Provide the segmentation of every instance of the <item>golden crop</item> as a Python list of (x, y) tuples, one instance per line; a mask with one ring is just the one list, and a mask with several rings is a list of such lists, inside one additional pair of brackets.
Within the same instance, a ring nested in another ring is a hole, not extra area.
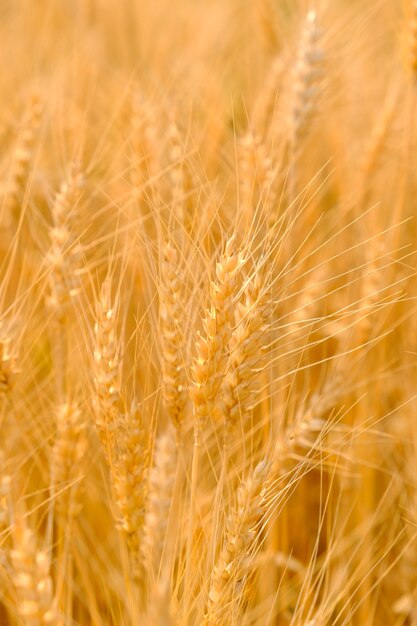
[(0, 0), (0, 626), (417, 626), (417, 324), (415, 315), (417, 170), (417, 2), (388, 0), (136, 0)]

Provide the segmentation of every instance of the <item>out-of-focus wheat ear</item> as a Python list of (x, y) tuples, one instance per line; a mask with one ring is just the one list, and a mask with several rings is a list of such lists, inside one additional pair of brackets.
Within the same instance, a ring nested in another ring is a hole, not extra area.
[(240, 284), (239, 276), (245, 260), (243, 254), (234, 252), (234, 238), (227, 242), (225, 252), (216, 266), (216, 278), (211, 285), (211, 303), (203, 322), (204, 330), (203, 334), (199, 334), (197, 340), (197, 354), (192, 368), (193, 376), (193, 384), (191, 390), (193, 404), (196, 432), (201, 433), (208, 419), (213, 416), (216, 403), (217, 394), (223, 378), (227, 361), (228, 346), (234, 326), (234, 311)]
[(135, 201), (141, 215), (144, 219), (144, 225), (146, 232), (150, 235), (154, 235), (154, 226), (152, 212), (152, 204), (154, 188), (154, 180), (158, 171), (158, 136), (154, 118), (154, 113), (150, 105), (140, 93), (135, 92), (132, 102), (131, 139), (132, 153), (131, 180)]
[(0, 399), (8, 396), (12, 390), (19, 372), (17, 361), (16, 347), (14, 343), (13, 338), (9, 331), (7, 331), (5, 326), (0, 321)]
[[(160, 572), (164, 572), (164, 552), (170, 550), (169, 539), (167, 533), (173, 498), (177, 464), (177, 450), (174, 431), (170, 428), (160, 435), (156, 441), (153, 457), (153, 466), (150, 471), (147, 503), (143, 536), (143, 544), (144, 565), (151, 581), (157, 580)], [(166, 557), (170, 559), (170, 553)]]
[(52, 482), (54, 487), (55, 503), (55, 510), (59, 519), (63, 521), (78, 514), (81, 507), (81, 483), (85, 470), (83, 463), (87, 446), (86, 422), (79, 407), (72, 403), (65, 403), (58, 408), (56, 419), (57, 425), (55, 439), (52, 452), (51, 467)]
[(254, 129), (265, 139), (268, 135), (269, 129), (274, 126), (275, 115), (278, 104), (278, 98), (282, 84), (282, 78), (285, 67), (284, 61), (280, 53), (272, 61), (264, 82), (255, 101), (252, 118), (252, 124)]
[(169, 170), (171, 186), (171, 199), (173, 215), (180, 224), (188, 231), (193, 228), (194, 212), (193, 192), (194, 186), (192, 172), (188, 160), (186, 152), (186, 141), (176, 121), (172, 117), (168, 130), (168, 136), (169, 148), (168, 152), (169, 158)]
[(207, 604), (203, 624), (207, 626), (216, 626), (229, 623), (239, 623), (239, 614), (244, 614), (250, 580), (253, 573), (254, 555), (260, 542), (262, 522), (266, 511), (265, 486), (270, 466), (268, 462), (262, 461), (254, 470), (238, 489), (236, 506), (232, 508), (227, 517), (225, 534), (220, 553), (210, 577)]
[(36, 536), (23, 516), (13, 520), (12, 530), (13, 548), (10, 553), (12, 569), (12, 577), (17, 596), (17, 609), (19, 616), (26, 626), (54, 626), (60, 623), (50, 570), (50, 555), (44, 550), (38, 548)]
[(64, 389), (66, 374), (66, 335), (64, 326), (68, 319), (68, 309), (71, 301), (80, 290), (80, 248), (75, 239), (74, 226), (79, 201), (84, 181), (78, 163), (73, 163), (66, 181), (63, 182), (55, 197), (51, 212), (52, 222), (49, 232), (51, 246), (46, 258), (46, 262), (49, 268), (49, 288), (46, 302), (53, 315), (51, 329), (58, 402), (62, 403), (64, 399)]
[(8, 187), (6, 193), (5, 204), (6, 216), (5, 214), (6, 226), (17, 225), (20, 220), (23, 198), (30, 171), (30, 167), (33, 159), (36, 141), (43, 111), (43, 107), (39, 98), (36, 94), (33, 94), (29, 102), (22, 121), (22, 127), (17, 142), (12, 159), (12, 165), (8, 180)]
[(332, 408), (331, 399), (324, 396), (315, 396), (307, 403), (303, 403), (296, 415), (293, 423), (288, 425), (284, 436), (280, 437), (276, 440), (273, 463), (276, 474), (285, 475), (291, 468), (289, 464), (294, 459), (298, 462), (308, 464), (311, 460), (312, 456), (316, 450), (320, 451), (321, 445), (321, 441), (328, 427), (327, 421), (325, 417), (325, 412)]
[(379, 238), (372, 240), (366, 250), (366, 264), (364, 268), (364, 274), (361, 283), (361, 290), (357, 313), (357, 321), (355, 327), (355, 343), (357, 347), (365, 346), (371, 338), (375, 328), (375, 313), (378, 308), (378, 302), (386, 301), (388, 294), (386, 290), (389, 285), (387, 282), (387, 276), (388, 268), (383, 269), (386, 264), (386, 251), (385, 242)]
[(184, 314), (184, 304), (182, 290), (182, 282), (179, 272), (178, 253), (175, 247), (168, 240), (163, 249), (163, 259), (161, 268), (160, 303), (160, 320), (163, 366), (163, 394), (166, 410), (177, 431), (177, 436), (179, 440), (182, 427), (185, 416), (188, 397), (186, 370), (184, 361), (185, 357), (184, 351), (185, 347), (184, 334), (185, 323)]
[(249, 280), (245, 288), (244, 301), (238, 304), (236, 308), (236, 326), (233, 333), (231, 344), (231, 349), (225, 377), (220, 391), (222, 413), (225, 420), (226, 431), (225, 435), (227, 439), (241, 419), (244, 419), (257, 402), (256, 384), (265, 361), (265, 343), (268, 339), (267, 332), (270, 315), (270, 293), (263, 283), (259, 273), (253, 279)]
[(75, 242), (74, 224), (77, 216), (77, 205), (79, 201), (84, 183), (84, 178), (78, 165), (75, 161), (72, 165), (67, 178), (61, 185), (55, 197), (51, 212), (52, 224), (49, 233), (51, 244), (51, 249), (46, 257), (51, 269), (48, 301), (47, 302), (52, 311), (57, 322), (63, 323), (69, 300), (78, 292), (77, 278), (79, 274), (80, 252)]
[(115, 448), (116, 429), (126, 411), (121, 393), (121, 373), (119, 353), (119, 342), (116, 327), (116, 321), (118, 309), (117, 300), (113, 302), (111, 290), (111, 280), (108, 276), (102, 284), (100, 299), (96, 307), (94, 359), (94, 377), (96, 393), (95, 402), (95, 420), (96, 426), (106, 459), (110, 462)]
[(111, 479), (117, 507), (116, 515), (118, 519), (118, 526), (125, 536), (133, 578), (137, 580), (141, 579), (143, 574), (141, 551), (143, 538), (142, 531), (144, 520), (147, 489), (147, 476), (149, 460), (146, 436), (140, 412), (137, 406), (132, 405), (131, 409), (127, 412), (123, 420), (119, 423), (118, 442), (118, 451), (111, 468)]
[(326, 292), (326, 287), (327, 269), (325, 264), (319, 265), (310, 272), (302, 288), (295, 298), (293, 309), (289, 317), (288, 328), (288, 334), (298, 335), (304, 332), (308, 333), (311, 327), (318, 319), (321, 303)]
[(265, 48), (268, 53), (275, 53), (279, 48), (280, 43), (277, 30), (276, 19), (277, 19), (275, 7), (272, 0), (254, 0), (255, 15), (259, 33), (261, 40)]
[(316, 10), (309, 10), (307, 16), (301, 39), (293, 77), (293, 90), (289, 125), (291, 133), (290, 141), (295, 154), (299, 153), (301, 140), (308, 133), (310, 125), (316, 111), (317, 101), (321, 86), (323, 71), (324, 52), (321, 46), (322, 33), (317, 20), (317, 14)]
[(409, 38), (410, 42), (409, 47), (409, 59), (410, 67), (415, 81), (417, 77), (417, 0), (411, 0), (411, 13), (410, 17)]
[(148, 609), (145, 621), (145, 626), (173, 626), (177, 623), (173, 616), (173, 613), (171, 607), (171, 594), (168, 580), (161, 580), (154, 583), (151, 587), (149, 593)]
[(243, 215), (238, 228), (247, 234), (250, 230), (256, 232), (259, 228), (258, 223), (263, 219), (266, 224), (265, 214), (274, 203), (275, 198), (274, 189), (274, 175), (272, 161), (268, 154), (264, 143), (260, 135), (255, 135), (249, 130), (241, 139), (239, 148), (239, 170), (240, 202)]
[(361, 170), (361, 182), (359, 188), (359, 205), (365, 209), (368, 202), (373, 180), (383, 157), (386, 147), (387, 139), (396, 110), (399, 92), (398, 87), (390, 90), (372, 130), (369, 140), (365, 148)]
[[(5, 533), (9, 527), (10, 519), (10, 507), (11, 485), (11, 478), (5, 470), (3, 469), (0, 481), (0, 548), (3, 544), (5, 539)], [(6, 458), (3, 450), (0, 450), (0, 467), (5, 468), (6, 466)]]

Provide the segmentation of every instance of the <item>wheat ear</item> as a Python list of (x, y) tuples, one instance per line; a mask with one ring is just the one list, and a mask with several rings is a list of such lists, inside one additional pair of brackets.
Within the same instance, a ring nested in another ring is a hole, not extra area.
[(6, 466), (6, 459), (4, 451), (0, 449), (0, 466), (4, 468), (0, 482), (0, 546), (1, 548), (4, 540), (4, 533), (8, 530), (10, 519), (10, 496), (11, 478), (5, 470)]
[(141, 94), (136, 93), (133, 99), (132, 108), (132, 158), (131, 179), (134, 197), (138, 206), (140, 213), (144, 219), (144, 226), (147, 232), (150, 236), (154, 235), (154, 231), (152, 219), (152, 196), (154, 189), (153, 180), (157, 173), (158, 157), (158, 144), (157, 131), (153, 117), (153, 112), (149, 104)]
[(249, 580), (252, 573), (253, 557), (260, 538), (261, 526), (266, 507), (265, 494), (265, 483), (269, 469), (269, 464), (264, 461), (257, 466), (253, 472), (239, 488), (237, 496), (237, 505), (229, 514), (226, 521), (226, 531), (222, 548), (219, 557), (210, 577), (207, 606), (204, 621), (204, 626), (217, 626), (229, 623), (240, 623), (237, 614), (245, 606)]
[(168, 241), (164, 246), (161, 279), (161, 302), (160, 321), (163, 363), (163, 393), (165, 405), (169, 416), (179, 435), (181, 430), (185, 415), (188, 396), (186, 374), (184, 360), (184, 314), (181, 290), (181, 283), (178, 266), (178, 252)]
[(257, 22), (260, 34), (265, 47), (268, 52), (275, 52), (279, 46), (279, 40), (276, 25), (276, 15), (275, 6), (272, 0), (255, 0), (255, 6)]
[(133, 577), (138, 580), (141, 576), (140, 533), (143, 524), (146, 493), (147, 448), (142, 420), (138, 407), (134, 405), (128, 410), (121, 384), (121, 367), (119, 355), (119, 346), (116, 329), (117, 303), (112, 303), (111, 292), (111, 282), (108, 277), (103, 283), (100, 301), (97, 308), (97, 319), (95, 327), (96, 344), (95, 349), (95, 379), (97, 396), (95, 417), (98, 433), (102, 443), (106, 459), (109, 465), (112, 487), (117, 507), (118, 526), (125, 536), (132, 568)]
[(187, 161), (185, 150), (184, 139), (176, 121), (172, 118), (168, 130), (170, 172), (172, 211), (182, 225), (189, 231), (193, 224), (193, 203), (192, 199), (193, 185), (193, 179), (191, 170)]
[(52, 209), (52, 226), (49, 231), (51, 243), (51, 249), (47, 256), (47, 260), (51, 268), (50, 281), (50, 291), (48, 303), (54, 313), (55, 318), (59, 323), (63, 322), (66, 309), (71, 298), (77, 291), (76, 277), (79, 272), (79, 250), (74, 241), (73, 227), (78, 201), (81, 193), (84, 180), (77, 163), (73, 163), (66, 181), (61, 186), (55, 197)]
[[(234, 310), (239, 281), (239, 275), (245, 259), (242, 254), (233, 252), (234, 242), (233, 238), (227, 242), (224, 254), (216, 266), (216, 279), (211, 284), (210, 290), (212, 301), (204, 319), (204, 336), (199, 334), (197, 340), (197, 354), (193, 366), (193, 384), (191, 390), (191, 395), (193, 402), (194, 426), (194, 443), (191, 472), (189, 525), (186, 550), (185, 591), (190, 589), (191, 570), (189, 566), (191, 560), (196, 502), (196, 494), (199, 466), (199, 459), (202, 435), (205, 425), (210, 418), (214, 417), (218, 391), (220, 387), (224, 373), (227, 360), (228, 346), (234, 322)], [(183, 618), (188, 614), (188, 605), (184, 600), (183, 607)]]
[(302, 35), (300, 47), (294, 71), (294, 90), (291, 110), (290, 125), (294, 148), (297, 152), (301, 137), (306, 134), (314, 114), (321, 81), (324, 55), (320, 45), (321, 31), (318, 25), (316, 11), (312, 10), (308, 12), (304, 29)]
[(265, 145), (260, 135), (255, 135), (249, 130), (241, 140), (239, 154), (240, 160), (239, 164), (240, 200), (244, 217), (244, 222), (243, 226), (245, 233), (250, 228), (256, 227), (256, 213), (265, 206), (269, 208), (275, 202), (274, 189), (274, 175), (271, 158), (268, 156)]
[(167, 538), (167, 532), (173, 497), (177, 463), (177, 451), (174, 433), (169, 428), (165, 433), (161, 434), (156, 441), (153, 466), (150, 471), (146, 512), (143, 534), (143, 548), (144, 560), (151, 580), (156, 580), (161, 569), (163, 555)]
[(261, 279), (259, 275), (247, 283), (245, 290), (244, 302), (237, 305), (236, 310), (236, 327), (233, 333), (231, 351), (226, 374), (222, 386), (220, 395), (222, 399), (221, 407), (225, 422), (227, 435), (233, 431), (240, 418), (244, 418), (247, 413), (256, 403), (256, 391), (255, 384), (265, 359), (265, 343), (269, 317), (269, 294), (262, 283)]
[(18, 224), (20, 217), (23, 196), (27, 182), (34, 151), (35, 143), (41, 121), (41, 117), (43, 108), (39, 99), (36, 95), (33, 95), (25, 112), (22, 124), (22, 129), (15, 148), (7, 193), (5, 206), (7, 219), (10, 224)]
[(206, 314), (204, 321), (204, 334), (199, 334), (197, 340), (197, 355), (193, 365), (193, 375), (194, 381), (191, 391), (193, 402), (196, 432), (200, 434), (207, 420), (213, 416), (216, 402), (217, 394), (224, 376), (228, 353), (228, 346), (234, 325), (234, 311), (238, 287), (238, 278), (244, 262), (243, 254), (232, 252), (234, 243), (232, 239), (228, 241), (224, 255), (216, 267), (216, 280), (211, 284), (212, 303)]
[(142, 575), (141, 547), (142, 531), (144, 520), (147, 489), (147, 480), (148, 454), (144, 429), (141, 415), (138, 407), (132, 406), (119, 425), (118, 442), (118, 452), (111, 469), (111, 478), (117, 506), (118, 525), (124, 534), (129, 554), (133, 578), (139, 580)]
[(168, 581), (158, 581), (151, 586), (150, 593), (150, 598), (147, 615), (145, 621), (145, 626), (174, 626), (178, 623), (173, 617), (171, 607), (171, 595)]
[(18, 612), (26, 626), (50, 626), (59, 624), (59, 618), (53, 591), (53, 585), (50, 573), (50, 559), (47, 552), (38, 548), (35, 534), (29, 527), (24, 518), (19, 518), (14, 522), (12, 530), (13, 542), (13, 548), (10, 555), (11, 559), (13, 580), (18, 599)]
[(412, 0), (411, 12), (410, 27), (410, 45), (409, 49), (410, 65), (411, 70), (414, 77), (417, 76), (417, 0)]
[(107, 277), (102, 286), (100, 298), (96, 308), (95, 339), (94, 356), (96, 397), (95, 420), (97, 429), (106, 458), (110, 462), (114, 452), (116, 437), (116, 430), (126, 411), (121, 392), (119, 348), (116, 330), (116, 321), (118, 306), (117, 301), (113, 304), (111, 293), (111, 280)]
[(12, 337), (0, 323), (0, 398), (9, 395), (15, 383), (17, 375), (19, 371), (17, 364), (17, 357), (13, 343)]
[(55, 509), (59, 517), (73, 516), (78, 513), (81, 505), (80, 496), (80, 482), (83, 476), (83, 461), (87, 445), (86, 422), (79, 407), (71, 403), (65, 403), (58, 408), (57, 415), (57, 429), (52, 454), (52, 464), (51, 471), (55, 492)]
[(264, 139), (268, 136), (268, 132), (273, 126), (277, 104), (278, 97), (282, 84), (282, 77), (285, 66), (281, 55), (277, 55), (272, 61), (261, 90), (260, 90), (254, 105), (253, 120), (253, 126), (261, 135)]

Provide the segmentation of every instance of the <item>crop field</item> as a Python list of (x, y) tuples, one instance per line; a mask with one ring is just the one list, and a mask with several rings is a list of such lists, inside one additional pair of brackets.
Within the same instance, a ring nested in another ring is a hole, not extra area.
[(0, 545), (0, 626), (417, 626), (417, 0), (0, 0)]

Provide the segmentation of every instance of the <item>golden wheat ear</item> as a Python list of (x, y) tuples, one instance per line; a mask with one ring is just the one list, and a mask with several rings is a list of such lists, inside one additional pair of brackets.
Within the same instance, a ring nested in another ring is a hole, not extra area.
[(207, 626), (214, 626), (225, 623), (231, 618), (235, 623), (239, 623), (238, 615), (244, 613), (256, 549), (260, 539), (260, 529), (266, 508), (265, 493), (265, 485), (270, 467), (267, 462), (263, 461), (258, 465), (238, 489), (236, 506), (232, 508), (227, 517), (225, 535), (219, 556), (210, 577), (207, 605), (203, 623)]
[(88, 442), (87, 433), (87, 422), (80, 408), (71, 403), (65, 403), (58, 408), (57, 415), (57, 428), (52, 452), (51, 469), (51, 476), (55, 492), (55, 511), (61, 522), (79, 513), (82, 506), (81, 482), (86, 471), (83, 465)]
[(193, 366), (193, 385), (191, 389), (191, 393), (197, 430), (200, 434), (206, 423), (214, 414), (217, 395), (225, 370), (228, 344), (230, 340), (234, 323), (234, 311), (239, 283), (239, 275), (245, 260), (242, 254), (233, 251), (234, 242), (231, 238), (227, 243), (224, 255), (216, 266), (216, 278), (212, 283), (210, 287), (212, 302), (204, 317), (204, 334), (199, 334), (197, 341), (197, 353)]
[(168, 414), (177, 431), (178, 438), (180, 438), (185, 418), (188, 401), (186, 366), (184, 348), (184, 332), (185, 324), (183, 286), (178, 259), (178, 253), (176, 249), (171, 243), (167, 242), (163, 249), (163, 260), (161, 269), (160, 322), (163, 365), (163, 392), (165, 405)]
[(15, 383), (19, 370), (16, 349), (12, 336), (6, 329), (6, 325), (2, 325), (0, 321), (0, 397), (9, 395)]
[(24, 517), (18, 517), (12, 524), (13, 547), (10, 553), (13, 581), (17, 596), (17, 611), (23, 622), (29, 626), (54, 626), (59, 624), (59, 616), (54, 595), (53, 584), (50, 572), (50, 556), (47, 551), (38, 548), (36, 534), (28, 525)]
[(43, 107), (37, 94), (34, 93), (30, 99), (25, 112), (22, 123), (22, 127), (14, 152), (12, 159), (12, 167), (9, 178), (8, 190), (5, 203), (6, 211), (6, 219), (10, 225), (16, 227), (20, 219), (24, 193), (27, 184), (30, 171), (30, 167), (33, 160), (37, 136), (41, 122)]
[(119, 352), (119, 341), (116, 328), (116, 320), (118, 309), (117, 301), (113, 302), (111, 290), (111, 281), (109, 277), (102, 283), (100, 298), (96, 306), (96, 320), (94, 328), (95, 335), (94, 356), (94, 377), (96, 393), (95, 402), (95, 421), (99, 437), (101, 441), (106, 458), (110, 462), (116, 443), (116, 431), (125, 410), (124, 404), (121, 393), (121, 374)]
[[(167, 533), (171, 512), (177, 465), (177, 450), (174, 430), (170, 428), (156, 439), (153, 466), (150, 470), (145, 518), (143, 532), (142, 548), (148, 576), (150, 580), (156, 581), (164, 571), (164, 556), (166, 551), (172, 550)], [(171, 555), (167, 554), (168, 562)]]
[(147, 479), (149, 460), (146, 435), (141, 414), (138, 408), (133, 404), (119, 425), (118, 442), (117, 450), (111, 470), (112, 487), (116, 503), (116, 510), (117, 526), (123, 533), (127, 546), (133, 580), (142, 581), (147, 564), (143, 562), (142, 556), (143, 536), (143, 527), (145, 516), (145, 505), (149, 483)]
[(293, 144), (298, 152), (301, 139), (308, 132), (310, 123), (315, 114), (315, 109), (321, 81), (324, 54), (321, 45), (321, 30), (318, 24), (318, 18), (316, 10), (310, 10), (307, 15), (294, 71), (294, 86), (289, 124), (291, 131)]

